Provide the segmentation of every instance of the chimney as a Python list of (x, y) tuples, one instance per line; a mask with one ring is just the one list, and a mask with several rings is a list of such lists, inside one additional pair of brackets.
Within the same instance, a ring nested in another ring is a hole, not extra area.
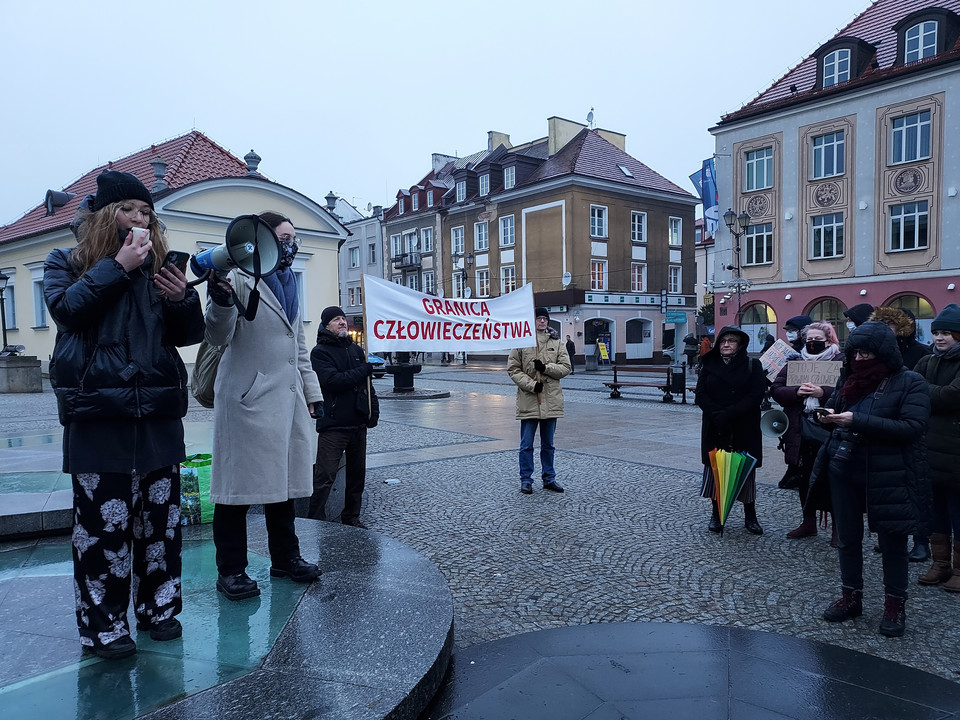
[(501, 145), (508, 149), (512, 147), (509, 134), (496, 131), (488, 131), (488, 152), (491, 152)]

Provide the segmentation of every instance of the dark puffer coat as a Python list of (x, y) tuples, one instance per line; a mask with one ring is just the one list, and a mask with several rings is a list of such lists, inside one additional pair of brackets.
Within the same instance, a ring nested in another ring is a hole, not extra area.
[[(702, 409), (701, 440), (701, 461), (706, 466), (710, 464), (709, 451), (718, 448), (746, 451), (757, 459), (757, 467), (762, 466), (762, 435), (760, 429), (760, 408), (766, 389), (766, 375), (760, 362), (748, 356), (746, 349), (749, 337), (736, 326), (726, 326), (716, 334), (718, 341), (714, 348), (703, 356), (701, 369), (696, 388), (696, 404)], [(728, 363), (724, 363), (719, 351), (719, 338), (728, 333), (737, 333), (741, 340), (740, 350)]]
[(932, 482), (954, 492), (960, 489), (960, 344), (952, 346), (944, 355), (933, 354), (923, 357), (914, 370), (924, 377), (929, 385), (931, 400), (931, 416), (926, 441)]
[(204, 333), (203, 316), (198, 293), (189, 287), (183, 302), (169, 302), (155, 290), (147, 264), (129, 274), (110, 256), (95, 264), (83, 277), (65, 248), (50, 252), (44, 267), (44, 297), (58, 329), (54, 352), (50, 362), (50, 377), (57, 396), (61, 424), (65, 425), (78, 420), (114, 420), (130, 418), (181, 419), (187, 412), (187, 374), (176, 347), (199, 343)]
[[(799, 386), (787, 386), (786, 381), (788, 369), (785, 365), (778, 374), (771, 387), (770, 394), (773, 400), (780, 404), (788, 419), (788, 426), (784, 436), (784, 458), (786, 464), (796, 466), (800, 461), (800, 450), (802, 439), (802, 432), (803, 412), (805, 405), (805, 398), (798, 395)], [(825, 406), (835, 389), (829, 386), (821, 386), (824, 395), (818, 399), (818, 405)], [(798, 353), (793, 359), (799, 361), (803, 357)], [(833, 360), (838, 360), (843, 356), (837, 355)]]
[[(924, 439), (930, 416), (930, 396), (926, 381), (918, 373), (905, 369), (894, 334), (885, 323), (870, 321), (855, 329), (848, 340), (844, 377), (849, 373), (849, 360), (857, 350), (873, 352), (892, 372), (874, 392), (851, 408), (837, 390), (826, 405), (837, 413), (853, 410), (852, 424), (841, 430), (835, 430), (818, 455), (811, 480), (814, 487), (823, 482), (836, 483), (855, 481), (866, 485), (866, 508), (870, 531), (898, 534), (924, 533), (926, 529), (921, 508), (928, 506), (929, 496)], [(835, 456), (841, 443), (839, 437), (845, 430), (854, 433), (851, 458), (845, 462)]]
[[(374, 428), (379, 422), (379, 402), (371, 382), (369, 386), (372, 394), (368, 402), (368, 388), (369, 366), (362, 348), (348, 337), (339, 338), (324, 327), (318, 331), (317, 344), (311, 351), (311, 364), (317, 375), (323, 395), (322, 412), (317, 412), (317, 431), (321, 432), (327, 429), (350, 429), (360, 427)], [(372, 409), (372, 413), (368, 412), (368, 404)]]

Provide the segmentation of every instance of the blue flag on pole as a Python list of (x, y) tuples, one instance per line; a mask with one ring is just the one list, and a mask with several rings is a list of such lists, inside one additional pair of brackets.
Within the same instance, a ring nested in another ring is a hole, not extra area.
[(703, 161), (701, 177), (702, 189), (703, 212), (706, 234), (715, 237), (719, 224), (719, 201), (716, 183), (714, 159), (712, 157)]

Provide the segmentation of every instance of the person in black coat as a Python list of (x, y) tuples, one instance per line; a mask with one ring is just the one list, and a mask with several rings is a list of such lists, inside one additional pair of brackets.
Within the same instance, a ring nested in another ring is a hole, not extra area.
[[(756, 458), (758, 469), (762, 463), (762, 436), (760, 428), (760, 407), (766, 388), (766, 375), (760, 362), (748, 356), (746, 349), (749, 341), (748, 335), (736, 326), (727, 326), (718, 331), (716, 345), (703, 356), (696, 389), (696, 404), (702, 409), (701, 438), (701, 460), (704, 466), (703, 497), (714, 497), (714, 486), (709, 451), (717, 449), (744, 451)], [(751, 533), (760, 535), (764, 532), (756, 517), (756, 484), (754, 471), (750, 475), (737, 499), (744, 503), (745, 527)], [(709, 532), (720, 532), (721, 526), (717, 501), (713, 500)]]
[(830, 412), (819, 421), (834, 430), (818, 455), (811, 480), (816, 485), (824, 475), (829, 481), (833, 511), (839, 539), (839, 560), (843, 594), (824, 611), (823, 618), (831, 622), (841, 622), (862, 615), (863, 513), (867, 514), (870, 531), (877, 533), (882, 556), (885, 596), (884, 613), (878, 632), (889, 637), (904, 634), (908, 576), (907, 535), (925, 531), (921, 509), (929, 492), (924, 437), (930, 418), (930, 395), (926, 381), (918, 374), (905, 368), (893, 331), (884, 323), (869, 320), (851, 332), (846, 349), (845, 372), (827, 406)]
[(181, 586), (180, 463), (186, 459), (182, 419), (188, 408), (186, 369), (175, 347), (199, 343), (204, 335), (203, 315), (199, 297), (178, 268), (164, 264), (167, 248), (163, 228), (153, 210), (153, 199), (144, 185), (132, 174), (108, 170), (97, 176), (97, 194), (84, 199), (74, 224), (79, 242), (76, 248), (52, 250), (44, 265), (43, 293), (58, 332), (49, 368), (63, 430), (63, 471), (72, 475), (74, 505), (73, 558), (78, 627), (83, 649), (110, 660), (137, 652), (126, 618), (132, 589), (138, 629), (161, 641), (180, 637)]
[(311, 362), (320, 384), (323, 395), (322, 410), (317, 411), (317, 430), (319, 434), (316, 464), (314, 470), (314, 488), (309, 507), (309, 518), (326, 521), (326, 506), (342, 457), (346, 456), (344, 507), (340, 517), (343, 524), (364, 528), (360, 515), (365, 484), (367, 428), (377, 427), (379, 417), (379, 403), (370, 379), (374, 371), (362, 348), (349, 337), (344, 311), (336, 305), (323, 309), (316, 345), (311, 352)]
[(786, 340), (793, 348), (797, 352), (801, 352), (804, 346), (804, 341), (801, 334), (802, 330), (813, 321), (811, 317), (806, 315), (798, 315), (787, 320), (783, 327), (785, 334)]

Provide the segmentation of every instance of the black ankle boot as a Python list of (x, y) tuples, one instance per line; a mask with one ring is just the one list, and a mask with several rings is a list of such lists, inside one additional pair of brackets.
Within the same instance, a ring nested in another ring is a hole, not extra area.
[(885, 595), (885, 601), (884, 614), (879, 627), (879, 633), (888, 637), (902, 637), (905, 631), (905, 598), (888, 595)]
[(843, 587), (841, 597), (826, 608), (822, 615), (823, 619), (829, 622), (842, 622), (862, 615), (862, 590), (855, 590), (851, 588)]
[(708, 525), (708, 531), (715, 533), (720, 533), (722, 529), (722, 526), (720, 522), (719, 511), (719, 507), (716, 500), (712, 500), (712, 511), (711, 518)]
[(755, 535), (763, 535), (763, 530), (757, 519), (755, 505), (755, 503), (744, 503), (745, 525), (746, 530)]

